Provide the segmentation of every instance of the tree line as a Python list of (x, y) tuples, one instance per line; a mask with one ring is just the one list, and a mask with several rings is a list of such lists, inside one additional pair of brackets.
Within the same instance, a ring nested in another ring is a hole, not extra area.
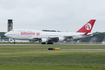
[(98, 42), (103, 42), (101, 41), (105, 40), (105, 32), (96, 32), (92, 34), (94, 35), (93, 36), (80, 39), (78, 39), (82, 42), (91, 42), (89, 41)]

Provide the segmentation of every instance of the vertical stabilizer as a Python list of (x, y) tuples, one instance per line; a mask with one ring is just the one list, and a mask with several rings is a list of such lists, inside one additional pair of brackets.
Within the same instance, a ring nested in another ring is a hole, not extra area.
[(92, 29), (96, 20), (95, 19), (91, 19), (90, 21), (86, 23), (83, 27), (78, 30), (77, 32), (83, 33), (87, 33), (86, 34), (91, 32)]

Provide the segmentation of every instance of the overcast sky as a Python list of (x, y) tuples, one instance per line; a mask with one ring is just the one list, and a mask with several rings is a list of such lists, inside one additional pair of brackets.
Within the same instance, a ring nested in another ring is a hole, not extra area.
[(74, 32), (78, 30), (86, 23), (91, 19), (96, 19), (96, 22), (93, 28), (92, 32), (97, 32), (95, 31), (101, 32), (105, 32), (105, 0), (0, 0), (0, 32), (7, 31), (7, 20), (9, 19), (13, 19), (13, 28), (16, 29), (33, 29), (38, 30), (49, 29), (53, 29), (57, 30), (66, 31)]

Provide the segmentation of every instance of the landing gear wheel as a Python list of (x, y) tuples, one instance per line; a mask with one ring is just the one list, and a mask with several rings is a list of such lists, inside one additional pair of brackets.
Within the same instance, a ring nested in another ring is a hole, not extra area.
[(42, 44), (46, 44), (46, 42), (42, 42)]

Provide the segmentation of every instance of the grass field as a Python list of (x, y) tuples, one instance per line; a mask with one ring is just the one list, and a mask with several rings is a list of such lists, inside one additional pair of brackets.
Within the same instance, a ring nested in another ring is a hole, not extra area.
[[(78, 69), (85, 70), (83, 69), (88, 70), (105, 70), (105, 46), (63, 46), (47, 45), (34, 45), (36, 46), (32, 45), (28, 46), (27, 45), (25, 46), (0, 46), (0, 70), (59, 70), (57, 69), (62, 70), (67, 69), (78, 70)], [(48, 50), (48, 48), (60, 48), (60, 50)]]

